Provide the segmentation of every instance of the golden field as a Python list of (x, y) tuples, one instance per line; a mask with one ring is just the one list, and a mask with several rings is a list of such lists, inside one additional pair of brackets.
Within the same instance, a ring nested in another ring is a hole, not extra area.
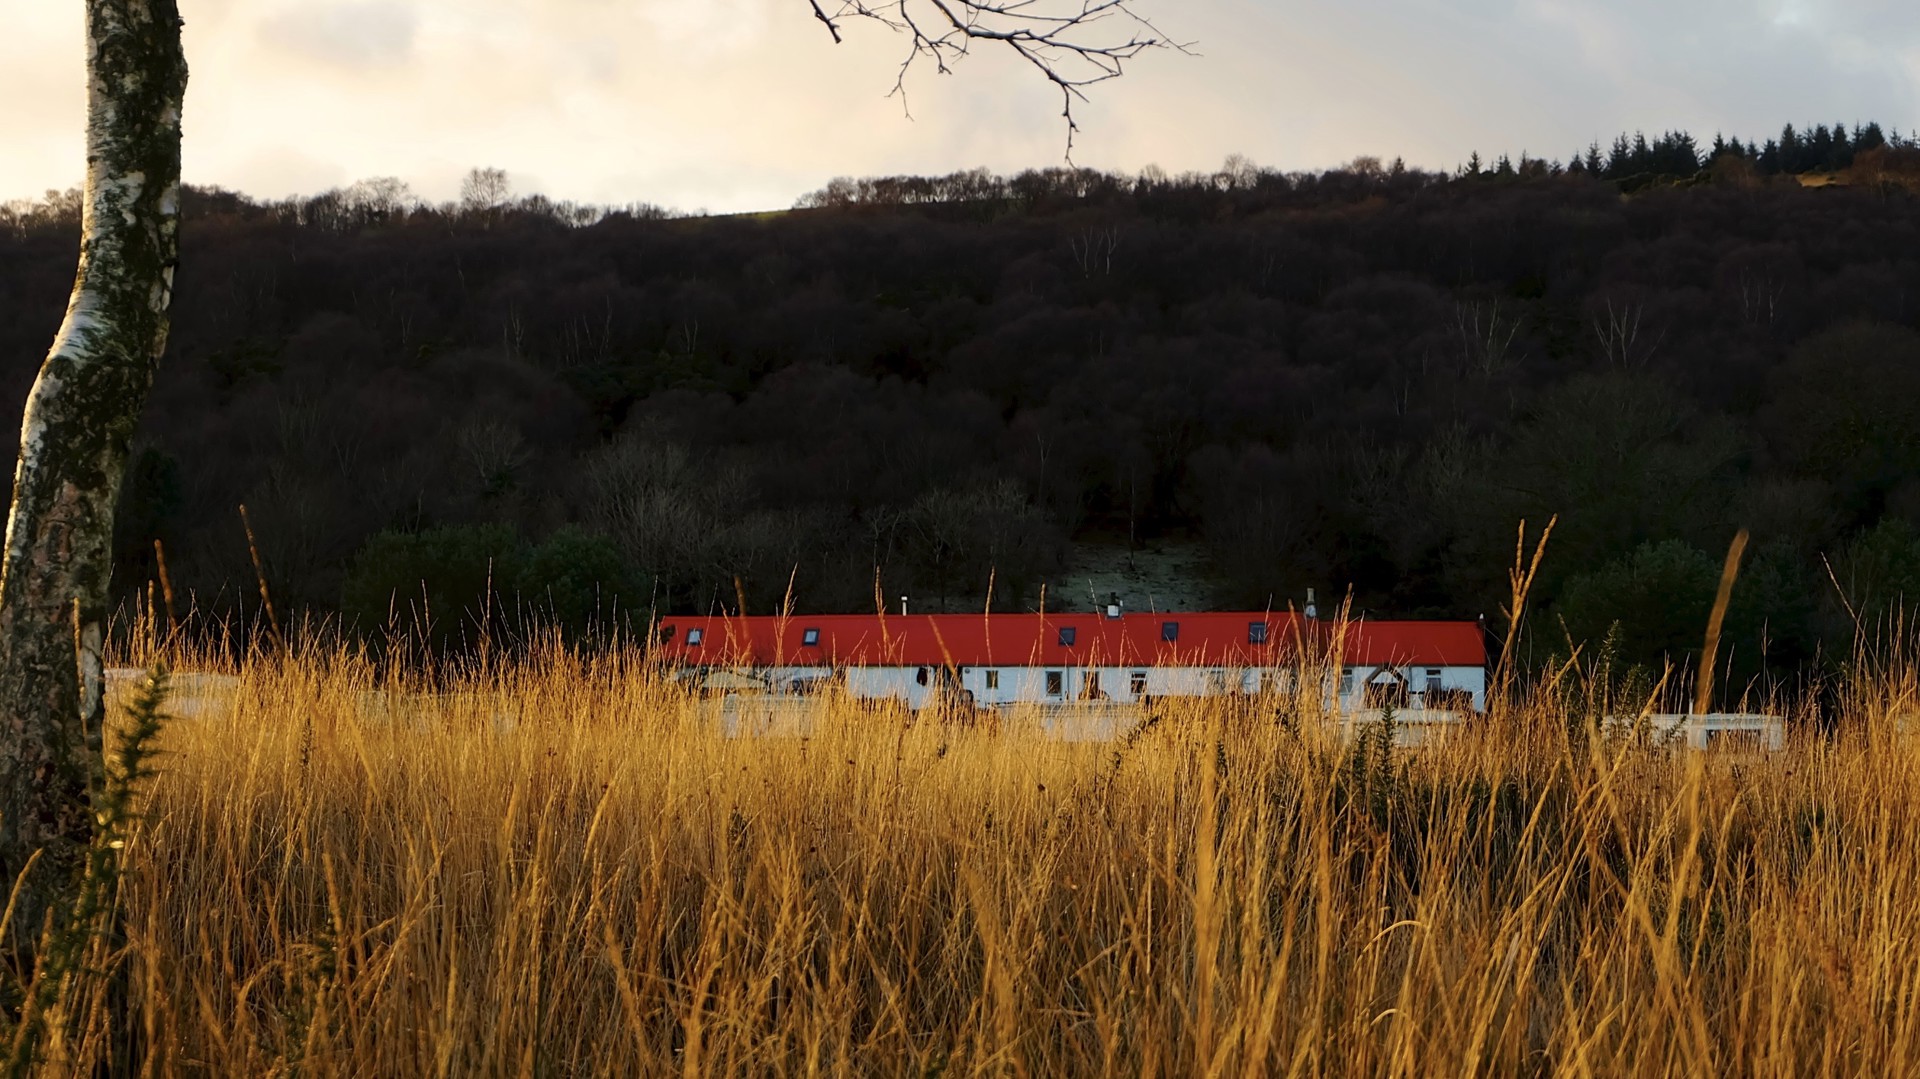
[(1342, 745), (1310, 712), (1270, 700), (1181, 705), (1125, 743), (1050, 740), (1016, 717), (997, 731), (819, 699), (808, 737), (726, 738), (703, 704), (633, 656), (576, 657), (559, 649), (438, 679), (435, 698), (337, 650), (243, 664), (232, 707), (170, 722), (139, 830), (126, 850), (128, 1029), (82, 1023), (81, 1056), (130, 1039), (148, 1074), (241, 1075), (1891, 1075), (1920, 1073), (1920, 749), (1893, 733), (1912, 680), (1882, 674), (1846, 693), (1832, 737), (1796, 730), (1786, 752), (1745, 758), (1659, 752), (1585, 737), (1574, 693), (1515, 707), (1434, 747), (1390, 751), (1371, 733)]

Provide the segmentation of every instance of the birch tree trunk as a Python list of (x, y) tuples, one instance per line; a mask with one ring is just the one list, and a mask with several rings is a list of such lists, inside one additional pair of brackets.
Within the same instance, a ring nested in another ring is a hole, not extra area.
[(43, 857), (23, 892), (11, 933), (30, 944), (44, 914), (81, 860), (91, 832), (90, 792), (101, 765), (100, 738), (104, 715), (101, 647), (111, 569), (113, 517), (131, 441), (165, 342), (178, 239), (181, 116), (186, 79), (177, 0), (85, 0), (88, 75), (87, 174), (79, 267), (66, 315), (27, 401), (0, 576), (0, 887), (10, 887), (37, 850)]

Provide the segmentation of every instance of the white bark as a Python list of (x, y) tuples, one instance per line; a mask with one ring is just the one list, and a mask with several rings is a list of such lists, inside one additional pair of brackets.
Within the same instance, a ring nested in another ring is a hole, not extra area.
[(15, 933), (37, 930), (37, 895), (73, 867), (91, 831), (88, 793), (98, 772), (103, 690), (100, 654), (111, 572), (113, 514), (133, 434), (165, 342), (178, 237), (180, 122), (186, 76), (176, 0), (87, 0), (88, 87), (87, 172), (79, 267), (68, 309), (26, 404), (0, 577), (0, 875), (11, 882), (36, 849), (52, 871), (25, 891)]

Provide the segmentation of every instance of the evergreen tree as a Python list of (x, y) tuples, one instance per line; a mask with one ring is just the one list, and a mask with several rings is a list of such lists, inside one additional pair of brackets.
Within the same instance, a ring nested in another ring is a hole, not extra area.
[(1661, 136), (1656, 143), (1651, 164), (1654, 171), (1672, 175), (1690, 175), (1698, 171), (1701, 165), (1697, 144), (1691, 134), (1684, 131), (1670, 131)]
[(1805, 170), (1803, 142), (1799, 134), (1791, 124), (1786, 124), (1778, 140), (1777, 169), (1781, 172), (1793, 175)]
[(1886, 139), (1879, 125), (1873, 121), (1862, 127), (1856, 127), (1852, 142), (1852, 150), (1856, 155), (1886, 145)]
[(1835, 142), (1833, 134), (1825, 124), (1818, 124), (1808, 138), (1805, 149), (1805, 161), (1802, 171), (1810, 171), (1832, 167), (1830, 160), (1834, 152)]
[(1632, 173), (1631, 146), (1626, 135), (1623, 133), (1614, 140), (1606, 163), (1605, 174), (1608, 179), (1620, 179)]
[(1596, 178), (1602, 176), (1605, 171), (1605, 165), (1599, 143), (1594, 140), (1589, 146), (1586, 152), (1585, 163), (1585, 171)]

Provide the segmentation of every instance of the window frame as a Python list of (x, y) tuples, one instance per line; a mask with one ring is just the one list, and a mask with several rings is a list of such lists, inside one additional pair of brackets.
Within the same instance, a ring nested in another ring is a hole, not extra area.
[(1173, 621), (1162, 621), (1161, 626), (1160, 638), (1163, 643), (1177, 643), (1180, 632), (1180, 623), (1176, 620)]
[(688, 628), (685, 641), (687, 647), (698, 647), (703, 643), (704, 637), (704, 632), (702, 628), (696, 627)]
[(1057, 633), (1057, 644), (1061, 647), (1071, 647), (1076, 644), (1077, 636), (1077, 627), (1071, 626), (1059, 626)]
[(1045, 669), (1044, 674), (1044, 685), (1045, 695), (1049, 697), (1064, 697), (1065, 673), (1064, 669)]
[(801, 643), (803, 647), (818, 647), (822, 630), (818, 627), (805, 627), (803, 631)]

